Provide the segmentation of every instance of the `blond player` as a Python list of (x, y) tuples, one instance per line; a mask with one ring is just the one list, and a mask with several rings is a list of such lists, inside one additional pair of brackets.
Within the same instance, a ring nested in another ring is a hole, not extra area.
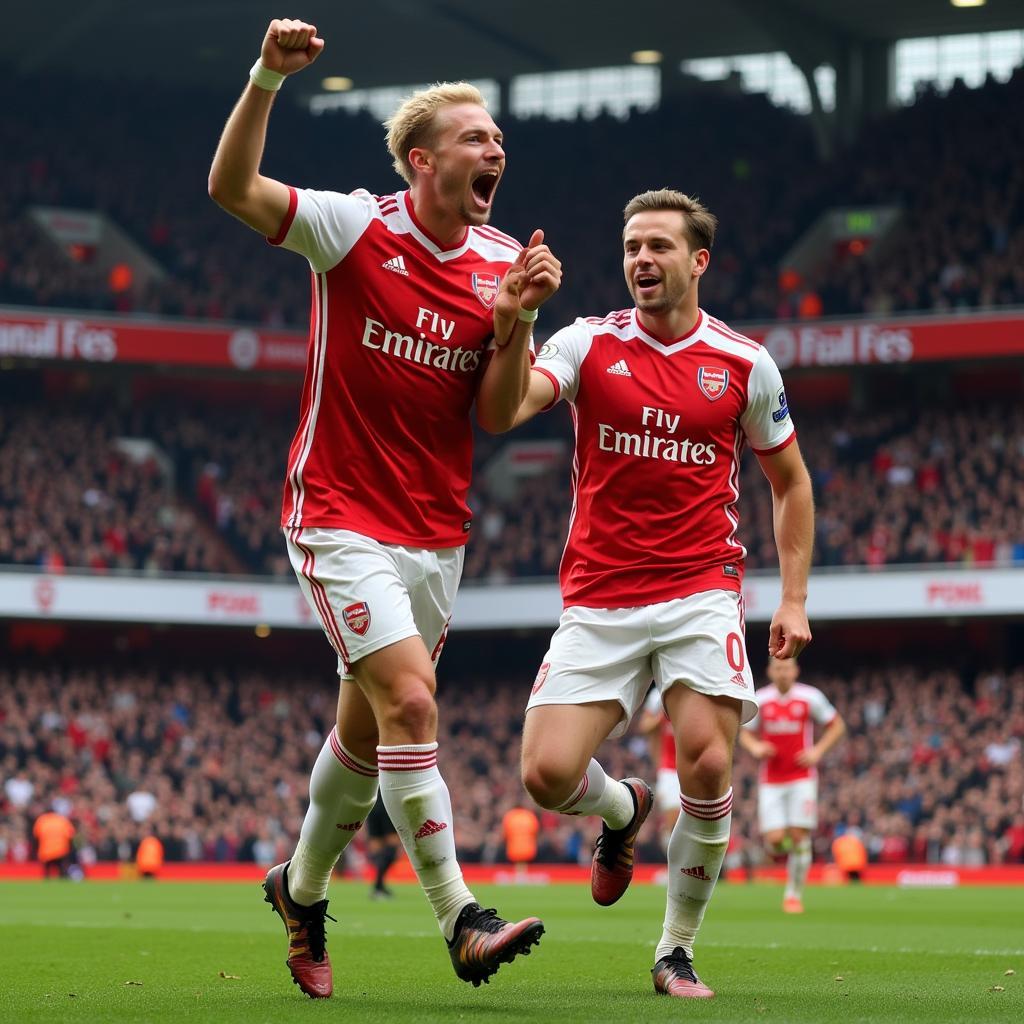
[[(267, 873), (266, 899), (284, 920), (289, 939), (288, 967), (301, 990), (314, 998), (332, 995), (333, 979), (325, 945), (326, 895), (332, 868), (376, 801), (378, 788), (437, 919), (458, 977), (477, 985), (538, 940), (544, 928), (536, 917), (510, 924), (480, 906), (465, 884), (456, 857), (451, 800), (438, 768), (434, 668), (444, 643), (472, 520), (466, 503), (472, 460), (471, 407), (486, 430), (518, 409), (528, 380), (531, 321), (559, 284), (560, 267), (536, 231), (528, 249), (487, 224), (505, 165), (503, 139), (476, 89), (466, 84), (436, 86), (406, 100), (387, 124), (389, 151), (409, 189), (386, 195), (296, 189), (259, 173), (271, 105), (284, 79), (312, 63), (325, 47), (314, 26), (294, 19), (271, 21), (249, 83), (227, 122), (210, 171), (209, 192), (220, 205), (270, 241), (305, 256), (312, 272), (313, 300), (309, 351), (298, 426), (289, 456), (282, 517), (289, 553), (301, 587), (338, 656), (341, 681), (337, 721), (312, 771), (309, 807), (293, 857)], [(499, 348), (493, 344), (493, 317), (502, 275), (517, 267), (516, 312)]]
[[(769, 852), (779, 855), (787, 851), (787, 880), (782, 909), (788, 913), (803, 913), (802, 893), (812, 860), (811, 833), (817, 825), (817, 765), (845, 734), (845, 723), (820, 689), (798, 682), (799, 666), (795, 659), (783, 660), (772, 658), (766, 671), (771, 684), (756, 691), (759, 712), (740, 732), (740, 745), (760, 761), (759, 778), (759, 827)], [(819, 740), (814, 742), (814, 724), (824, 727)]]
[[(772, 488), (783, 595), (770, 627), (770, 651), (779, 658), (794, 657), (811, 639), (804, 605), (813, 533), (812, 490), (797, 444), (778, 369), (765, 349), (699, 309), (698, 285), (708, 266), (717, 221), (698, 201), (665, 188), (635, 196), (624, 209), (623, 269), (635, 306), (606, 316), (579, 319), (550, 338), (532, 372), (527, 398), (513, 422), (522, 422), (564, 398), (570, 405), (575, 428), (574, 505), (560, 576), (564, 610), (527, 704), (523, 743), (523, 781), (538, 804), (565, 813), (599, 815), (605, 822), (592, 864), (592, 895), (603, 906), (619, 900), (631, 880), (635, 838), (653, 803), (650, 788), (640, 779), (610, 780), (593, 755), (607, 736), (620, 734), (641, 705), (653, 678), (674, 731), (682, 810), (669, 840), (667, 910), (652, 972), (656, 992), (684, 998), (714, 995), (692, 969), (693, 944), (728, 847), (732, 807), (731, 768), (737, 729), (756, 712), (745, 646), (741, 587), (745, 550), (737, 537), (739, 458), (744, 443), (751, 445)], [(512, 327), (495, 321), (499, 338)]]

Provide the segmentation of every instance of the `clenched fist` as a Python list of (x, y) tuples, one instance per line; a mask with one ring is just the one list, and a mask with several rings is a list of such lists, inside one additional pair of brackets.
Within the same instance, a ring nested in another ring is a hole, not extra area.
[(324, 48), (325, 40), (316, 36), (316, 26), (301, 21), (290, 19), (274, 19), (270, 24), (261, 48), (261, 63), (269, 70), (285, 75), (289, 75), (306, 67), (318, 57)]

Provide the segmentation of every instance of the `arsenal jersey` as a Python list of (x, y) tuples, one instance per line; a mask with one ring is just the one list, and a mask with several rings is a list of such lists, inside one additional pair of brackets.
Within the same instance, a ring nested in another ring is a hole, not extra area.
[(488, 226), (468, 228), (457, 246), (444, 250), (417, 220), (408, 192), (378, 197), (362, 189), (348, 194), (291, 189), (288, 212), (276, 237), (269, 240), (306, 256), (311, 266), (313, 293), (310, 339), (298, 427), (290, 450), (283, 502), (282, 525), (346, 528), (382, 542), (434, 549), (464, 545), (472, 519), (466, 501), (472, 467), (471, 409), (493, 336), (493, 307), (502, 275), (521, 250), (519, 242)]
[(695, 327), (683, 337), (662, 340), (643, 328), (634, 309), (579, 320), (553, 335), (534, 364), (555, 385), (555, 399), (569, 402), (576, 436), (571, 525), (559, 573), (565, 606), (612, 608), (648, 605), (712, 589), (741, 590), (745, 550), (738, 538), (740, 455), (746, 442), (761, 456), (779, 451), (796, 439), (779, 371), (766, 350), (700, 310)]
[(759, 775), (762, 782), (780, 784), (816, 777), (816, 768), (799, 765), (796, 758), (799, 753), (814, 744), (814, 723), (826, 727), (836, 716), (835, 708), (820, 689), (796, 682), (785, 694), (781, 694), (773, 684), (755, 691), (759, 712), (745, 727), (757, 733), (759, 738), (772, 744), (776, 751), (774, 755), (761, 761)]

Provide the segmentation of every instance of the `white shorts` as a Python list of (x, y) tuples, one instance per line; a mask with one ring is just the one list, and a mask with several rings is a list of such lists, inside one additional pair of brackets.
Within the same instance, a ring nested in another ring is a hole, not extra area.
[(760, 783), (758, 795), (759, 823), (760, 832), (765, 833), (790, 828), (813, 830), (817, 827), (817, 804), (818, 786), (816, 778), (807, 778), (788, 783)]
[(655, 791), (655, 802), (658, 810), (664, 813), (674, 810), (678, 811), (680, 807), (681, 793), (679, 780), (677, 771), (673, 769), (658, 768)]
[(337, 654), (341, 679), (352, 679), (351, 665), (365, 656), (405, 638), (420, 635), (435, 665), (445, 641), (463, 565), (464, 547), (433, 550), (385, 544), (356, 533), (340, 529), (306, 527), (285, 529), (290, 560), (303, 592)]
[(742, 701), (741, 721), (749, 721), (756, 713), (753, 684), (745, 647), (741, 595), (731, 591), (712, 590), (652, 605), (617, 609), (601, 609), (572, 606), (564, 610), (538, 673), (526, 709), (543, 705), (580, 704), (616, 699), (623, 709), (623, 718), (610, 736), (622, 736), (636, 711), (644, 704), (652, 679), (661, 695), (678, 682), (706, 695), (731, 697)]

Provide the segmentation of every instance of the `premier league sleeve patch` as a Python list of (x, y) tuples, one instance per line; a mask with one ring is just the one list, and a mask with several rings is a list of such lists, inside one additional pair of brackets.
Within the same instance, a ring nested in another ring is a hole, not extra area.
[(777, 407), (772, 413), (772, 419), (775, 423), (779, 423), (789, 415), (787, 400), (784, 388), (779, 390), (777, 397)]
[(710, 401), (715, 401), (725, 394), (729, 384), (729, 369), (709, 366), (700, 366), (697, 373), (697, 381), (701, 391)]

